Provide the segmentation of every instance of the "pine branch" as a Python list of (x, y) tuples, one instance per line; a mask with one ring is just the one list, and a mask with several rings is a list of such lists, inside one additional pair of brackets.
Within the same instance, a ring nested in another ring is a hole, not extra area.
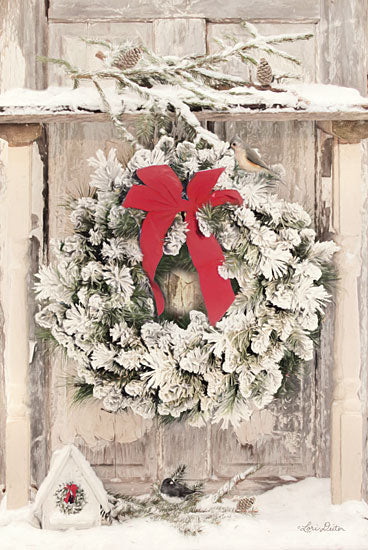
[[(137, 140), (125, 127), (118, 115), (114, 113), (99, 81), (106, 79), (115, 80), (120, 90), (130, 89), (140, 96), (147, 104), (147, 108), (161, 113), (170, 122), (174, 111), (177, 118), (182, 119), (195, 133), (194, 143), (204, 141), (212, 145), (218, 142), (218, 138), (211, 132), (203, 128), (192, 111), (199, 108), (210, 109), (227, 110), (237, 104), (242, 104), (241, 96), (245, 105), (249, 100), (247, 96), (256, 94), (256, 89), (246, 90), (256, 85), (238, 77), (216, 70), (216, 65), (239, 57), (245, 64), (256, 65), (257, 61), (249, 52), (260, 51), (286, 59), (295, 65), (301, 62), (293, 56), (277, 48), (277, 44), (309, 39), (312, 35), (308, 33), (302, 34), (274, 35), (267, 37), (260, 35), (255, 27), (247, 22), (242, 24), (250, 35), (250, 40), (243, 42), (234, 37), (230, 37), (233, 43), (228, 46), (219, 40), (220, 48), (218, 52), (203, 55), (173, 56), (160, 56), (144, 47), (139, 46), (143, 54), (134, 67), (120, 68), (116, 66), (116, 59), (132, 47), (133, 43), (128, 41), (120, 45), (115, 45), (106, 40), (83, 39), (87, 44), (100, 45), (108, 50), (108, 55), (100, 54), (104, 64), (103, 70), (93, 71), (83, 71), (64, 60), (53, 58), (39, 58), (43, 61), (61, 65), (77, 87), (80, 80), (88, 80), (92, 81), (100, 96), (104, 109), (109, 115), (121, 134), (122, 138), (130, 142), (136, 149), (140, 147)], [(169, 90), (163, 90), (162, 85), (173, 86), (181, 90), (180, 96)], [(158, 140), (156, 124), (153, 139)], [(272, 89), (275, 92), (283, 90)], [(242, 94), (238, 91), (243, 88)]]
[(243, 472), (237, 474), (230, 480), (223, 485), (216, 493), (213, 498), (213, 502), (221, 502), (224, 496), (228, 494), (237, 484), (243, 481), (250, 475), (259, 470), (264, 465), (255, 465), (257, 466), (252, 466)]
[(91, 39), (84, 37), (81, 36), (80, 39), (81, 40), (86, 43), (92, 45), (98, 45), (106, 48), (110, 50), (111, 50), (113, 46), (111, 42), (107, 40), (101, 40)]
[(187, 467), (185, 464), (180, 464), (175, 470), (170, 477), (175, 481), (181, 481), (184, 479)]
[(101, 100), (106, 111), (119, 131), (123, 140), (130, 142), (132, 146), (136, 149), (142, 147), (138, 143), (137, 139), (127, 130), (125, 126), (112, 111), (110, 105), (104, 92), (102, 88), (98, 82), (96, 78), (91, 78), (91, 79), (97, 90), (101, 98)]

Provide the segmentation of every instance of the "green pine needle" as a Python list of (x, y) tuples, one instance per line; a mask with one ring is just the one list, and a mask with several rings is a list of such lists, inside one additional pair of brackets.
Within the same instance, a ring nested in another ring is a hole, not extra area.
[(93, 399), (93, 390), (94, 386), (92, 385), (77, 379), (74, 379), (71, 383), (75, 390), (73, 396), (73, 401), (72, 401), (74, 405), (79, 405)]

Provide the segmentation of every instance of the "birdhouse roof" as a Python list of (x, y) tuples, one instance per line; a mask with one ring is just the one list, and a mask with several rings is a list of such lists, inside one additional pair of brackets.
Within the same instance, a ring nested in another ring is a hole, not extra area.
[(61, 449), (54, 452), (51, 461), (50, 471), (42, 483), (37, 493), (34, 505), (35, 512), (38, 512), (55, 485), (59, 480), (60, 475), (69, 460), (74, 461), (78, 468), (83, 474), (91, 490), (104, 510), (108, 512), (108, 503), (107, 494), (101, 481), (98, 477), (89, 463), (78, 449), (74, 445), (70, 444), (65, 446)]

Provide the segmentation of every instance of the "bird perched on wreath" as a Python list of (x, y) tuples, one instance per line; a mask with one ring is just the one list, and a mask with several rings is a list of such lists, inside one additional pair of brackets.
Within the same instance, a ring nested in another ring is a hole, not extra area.
[(230, 141), (230, 146), (234, 151), (237, 162), (240, 168), (248, 172), (257, 172), (264, 171), (268, 173), (279, 180), (279, 176), (274, 172), (264, 163), (260, 157), (257, 152), (248, 145), (242, 142), (238, 136), (234, 136)]

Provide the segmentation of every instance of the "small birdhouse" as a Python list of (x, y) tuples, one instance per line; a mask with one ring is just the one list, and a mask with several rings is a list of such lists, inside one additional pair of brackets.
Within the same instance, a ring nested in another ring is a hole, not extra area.
[(80, 451), (73, 445), (67, 445), (53, 454), (50, 471), (40, 487), (35, 500), (34, 509), (35, 514), (41, 522), (42, 528), (55, 530), (72, 528), (83, 529), (101, 525), (101, 517), (100, 508), (108, 512), (108, 503), (107, 494), (102, 483)]

